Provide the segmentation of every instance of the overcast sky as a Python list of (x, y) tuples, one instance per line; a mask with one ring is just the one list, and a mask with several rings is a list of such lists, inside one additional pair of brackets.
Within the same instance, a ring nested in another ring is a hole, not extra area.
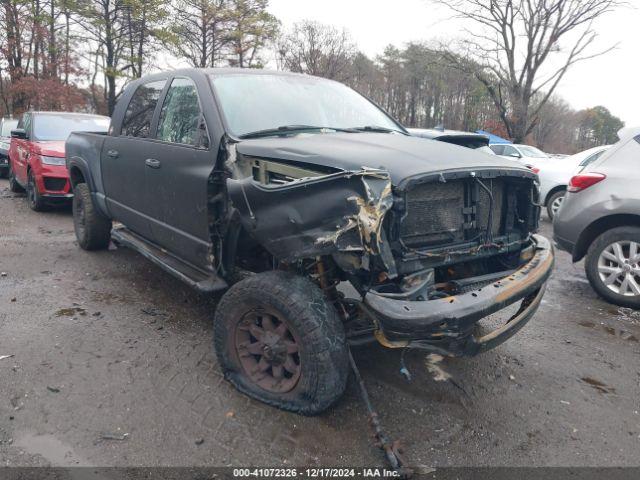
[[(306, 0), (270, 0), (270, 9), (283, 23), (285, 28), (300, 20), (310, 19), (348, 29), (361, 50), (371, 57), (381, 52), (387, 44), (401, 46), (408, 41), (439, 40), (460, 36), (461, 25), (460, 20), (451, 18), (451, 13), (442, 7), (436, 8), (426, 0), (337, 0), (310, 1)], [(561, 83), (557, 91), (564, 98), (576, 109), (604, 105), (623, 120), (629, 126), (640, 126), (640, 8), (624, 8), (601, 18), (595, 27), (599, 34), (598, 47), (603, 49), (619, 42), (619, 47), (606, 55), (574, 66)], [(630, 0), (630, 3), (640, 7), (640, 0)]]

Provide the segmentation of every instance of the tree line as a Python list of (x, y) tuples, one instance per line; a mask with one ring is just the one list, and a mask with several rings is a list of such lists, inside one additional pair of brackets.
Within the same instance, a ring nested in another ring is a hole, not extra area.
[(111, 113), (126, 81), (137, 78), (157, 68), (159, 59), (167, 53), (195, 67), (226, 65), (251, 68), (263, 66), (262, 52), (276, 39), (280, 26), (278, 20), (266, 10), (269, 0), (85, 0), (0, 0), (0, 97), (5, 111), (16, 114), (29, 108), (46, 109), (76, 109), (84, 107), (102, 113)]
[[(91, 111), (110, 115), (125, 84), (131, 80), (161, 68), (170, 68), (174, 60), (196, 67), (232, 66), (250, 69), (268, 66), (340, 80), (372, 99), (408, 127), (442, 127), (472, 131), (483, 129), (517, 141), (528, 141), (552, 152), (567, 153), (615, 141), (615, 133), (623, 123), (602, 106), (577, 112), (554, 93), (558, 81), (572, 64), (584, 58), (591, 34), (591, 24), (555, 75), (538, 81), (537, 71), (548, 56), (561, 52), (558, 41), (562, 35), (603, 14), (615, 4), (615, 0), (586, 0), (580, 3), (569, 0), (456, 0), (446, 4), (466, 14), (472, 13), (470, 20), (500, 31), (511, 28), (514, 39), (520, 31), (515, 26), (519, 20), (530, 40), (526, 52), (531, 60), (523, 66), (514, 65), (519, 52), (509, 38), (483, 43), (483, 48), (503, 52), (490, 61), (477, 42), (468, 39), (458, 46), (413, 42), (400, 47), (391, 45), (373, 58), (362, 53), (347, 31), (306, 20), (284, 30), (278, 19), (269, 13), (267, 0), (0, 0), (0, 109), (4, 115), (16, 115), (28, 109)], [(535, 1), (550, 9), (546, 16), (534, 13)], [(564, 27), (560, 31), (549, 25), (552, 20)], [(483, 10), (486, 5), (494, 5), (494, 10)]]

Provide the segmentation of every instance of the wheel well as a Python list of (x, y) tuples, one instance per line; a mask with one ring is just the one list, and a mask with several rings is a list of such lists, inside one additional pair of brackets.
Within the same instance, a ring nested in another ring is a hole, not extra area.
[(81, 170), (76, 166), (72, 166), (69, 172), (71, 184), (74, 188), (77, 184), (82, 183), (86, 183), (84, 176)]
[(640, 227), (640, 216), (629, 214), (617, 214), (598, 219), (585, 228), (581, 234), (576, 244), (573, 255), (573, 261), (576, 262), (582, 259), (586, 254), (593, 241), (600, 235), (606, 231), (617, 227), (630, 226)]
[(553, 189), (548, 192), (543, 205), (547, 206), (550, 198), (556, 193), (560, 191), (566, 191), (567, 187), (566, 185), (560, 185), (553, 188)]

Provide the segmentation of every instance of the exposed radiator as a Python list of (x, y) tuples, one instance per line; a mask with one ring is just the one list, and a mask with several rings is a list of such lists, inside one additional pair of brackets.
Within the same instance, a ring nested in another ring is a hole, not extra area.
[[(400, 235), (404, 243), (409, 247), (428, 246), (435, 246), (452, 243), (460, 243), (470, 239), (468, 231), (478, 234), (486, 231), (489, 214), (490, 197), (475, 181), (467, 179), (442, 183), (427, 183), (419, 185), (407, 192), (407, 214), (401, 224)], [(492, 192), (494, 199), (492, 230), (494, 237), (503, 231), (502, 224), (505, 182), (500, 179), (487, 179), (482, 181)], [(475, 225), (471, 226), (469, 221), (465, 226), (465, 207), (467, 212), (467, 220), (475, 220)], [(475, 189), (477, 201), (473, 202), (471, 192)], [(471, 210), (475, 203), (475, 214), (468, 215)]]
[(460, 182), (449, 182), (447, 183), (427, 183), (419, 185), (407, 192), (407, 215), (402, 223), (400, 235), (405, 244), (409, 246), (417, 246), (464, 241), (463, 221), (464, 195), (464, 184)]

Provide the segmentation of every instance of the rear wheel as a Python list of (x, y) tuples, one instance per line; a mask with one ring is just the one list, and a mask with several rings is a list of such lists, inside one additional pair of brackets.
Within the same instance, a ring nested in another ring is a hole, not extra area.
[(282, 409), (306, 415), (314, 415), (326, 410), (341, 397), (345, 389), (349, 371), (347, 347), (342, 323), (335, 309), (325, 298), (321, 290), (307, 278), (278, 271), (255, 274), (235, 284), (222, 298), (216, 310), (214, 324), (214, 338), (216, 354), (225, 376), (237, 389), (251, 397)]
[(640, 228), (634, 227), (620, 227), (608, 231), (597, 237), (590, 247), (587, 256), (585, 267), (588, 279), (598, 294), (608, 301), (617, 305), (633, 308), (640, 308)]
[(38, 190), (37, 185), (33, 173), (30, 169), (28, 173), (27, 192), (27, 198), (29, 206), (33, 211), (39, 212), (43, 211), (45, 207), (44, 199)]
[(9, 188), (11, 192), (18, 193), (22, 193), (25, 191), (24, 190), (17, 181), (15, 174), (11, 165), (11, 161), (9, 161)]
[(79, 246), (85, 250), (96, 250), (105, 249), (109, 246), (111, 228), (112, 226), (111, 220), (105, 217), (95, 209), (89, 189), (85, 183), (81, 183), (74, 186), (73, 209), (73, 214), (74, 228)]
[(561, 206), (564, 200), (566, 193), (565, 191), (560, 191), (553, 194), (549, 199), (547, 203), (547, 212), (550, 219), (553, 220)]

